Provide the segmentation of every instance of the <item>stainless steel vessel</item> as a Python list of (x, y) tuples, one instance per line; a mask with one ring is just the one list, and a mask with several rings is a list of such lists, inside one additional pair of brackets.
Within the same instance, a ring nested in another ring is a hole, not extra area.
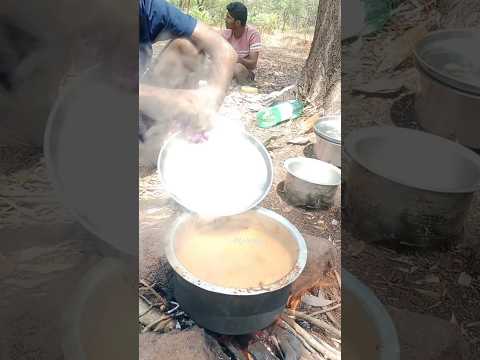
[(477, 118), (480, 111), (480, 56), (478, 52), (478, 45), (480, 41), (480, 32), (476, 30), (444, 30), (431, 33), (418, 43), (414, 51), (418, 75), (418, 87), (415, 102), (417, 123), (424, 129), (434, 134), (451, 139), (471, 148), (480, 149), (480, 123)]
[(480, 157), (472, 151), (458, 144), (437, 136), (420, 131), (393, 127), (373, 127), (356, 130), (347, 137), (345, 145), (346, 154), (351, 160), (344, 190), (345, 214), (350, 217), (354, 230), (364, 239), (370, 241), (385, 241), (419, 247), (434, 247), (449, 246), (463, 236), (464, 220), (474, 192), (480, 189)]
[(282, 227), (288, 231), (291, 236), (291, 245), (297, 256), (297, 260), (293, 268), (286, 276), (275, 283), (258, 288), (243, 289), (235, 288), (227, 288), (208, 283), (198, 278), (186, 269), (176, 256), (175, 245), (177, 231), (185, 224), (192, 220), (196, 216), (188, 213), (180, 217), (173, 226), (169, 238), (169, 242), (166, 250), (167, 258), (175, 272), (174, 285), (175, 298), (198, 325), (210, 330), (221, 334), (234, 335), (248, 334), (264, 328), (272, 324), (285, 307), (290, 293), (291, 284), (302, 272), (306, 264), (307, 252), (305, 241), (297, 229), (283, 217), (270, 210), (257, 208), (249, 211), (250, 216), (261, 217), (262, 221), (276, 228)]
[[(208, 204), (208, 216), (229, 216), (238, 214), (258, 206), (270, 190), (273, 182), (273, 166), (271, 158), (265, 146), (256, 138), (244, 131), (234, 132), (225, 132), (220, 128), (215, 130), (215, 140), (207, 141), (209, 153), (201, 158), (192, 159), (186, 156), (178, 156), (180, 151), (191, 155), (194, 148), (188, 148), (182, 145), (186, 142), (182, 133), (176, 133), (169, 137), (161, 149), (157, 163), (157, 169), (160, 180), (165, 189), (174, 200), (188, 210), (197, 213), (201, 213), (205, 204)], [(239, 196), (239, 186), (243, 186), (243, 194)], [(180, 170), (184, 174), (180, 180), (177, 175)], [(218, 186), (205, 186), (206, 182), (210, 184), (214, 183)], [(185, 169), (199, 169), (196, 173)], [(205, 143), (200, 146), (200, 150), (205, 147)], [(212, 147), (216, 147), (215, 152), (211, 151)], [(224, 196), (217, 196), (220, 192)], [(178, 150), (179, 143), (182, 148)], [(242, 178), (242, 183), (237, 179)], [(201, 198), (198, 194), (202, 194)]]
[(315, 159), (300, 157), (287, 159), (284, 164), (284, 168), (288, 172), (284, 184), (284, 191), (288, 202), (295, 206), (300, 206), (314, 208), (328, 208), (333, 205), (334, 197), (341, 182), (341, 171), (336, 167), (326, 162)]
[(342, 327), (342, 338), (343, 342), (342, 351), (342, 359), (347, 360), (361, 359), (378, 360), (400, 360), (400, 349), (398, 337), (395, 327), (390, 316), (385, 308), (372, 291), (346, 270), (342, 268), (342, 315), (349, 319)]
[(336, 115), (334, 116), (329, 116), (321, 118), (315, 125), (314, 129), (316, 136), (316, 142), (314, 145), (314, 152), (317, 159), (328, 162), (338, 167), (341, 167), (341, 115)]

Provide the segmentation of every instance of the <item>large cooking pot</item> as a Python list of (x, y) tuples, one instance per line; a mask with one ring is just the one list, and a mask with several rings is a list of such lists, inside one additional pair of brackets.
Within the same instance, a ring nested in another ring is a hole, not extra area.
[(476, 30), (442, 30), (430, 34), (418, 43), (414, 51), (418, 75), (418, 87), (415, 102), (415, 108), (417, 121), (422, 128), (437, 135), (451, 139), (471, 148), (480, 149), (480, 123), (477, 118), (480, 111), (480, 56), (477, 49), (480, 42), (480, 32)]
[(200, 279), (189, 271), (180, 261), (176, 254), (176, 240), (180, 229), (194, 219), (195, 215), (187, 213), (178, 218), (171, 230), (166, 251), (168, 260), (175, 272), (174, 283), (174, 290), (175, 298), (198, 325), (217, 333), (231, 335), (240, 335), (255, 332), (272, 324), (286, 306), (290, 293), (291, 284), (302, 272), (305, 266), (307, 257), (306, 245), (302, 236), (296, 228), (283, 217), (270, 210), (257, 208), (238, 216), (247, 217), (252, 216), (256, 221), (260, 220), (274, 231), (286, 231), (289, 235), (289, 248), (296, 256), (296, 262), (288, 274), (274, 283), (257, 288), (228, 288), (208, 283)]
[(450, 245), (463, 236), (464, 220), (474, 192), (480, 189), (480, 157), (472, 151), (458, 144), (443, 138), (420, 131), (394, 127), (371, 127), (354, 131), (346, 138), (345, 151), (350, 161), (345, 187), (345, 210), (355, 231), (364, 239), (373, 241), (385, 240), (412, 246), (423, 247)]
[(342, 352), (342, 359), (347, 360), (361, 359), (376, 360), (400, 360), (400, 350), (398, 336), (391, 318), (385, 308), (371, 290), (346, 270), (342, 268), (342, 314), (345, 320), (342, 323), (342, 337), (343, 341)]
[(315, 125), (314, 129), (316, 136), (316, 142), (314, 145), (314, 152), (317, 159), (328, 162), (338, 167), (341, 167), (341, 115), (322, 117)]

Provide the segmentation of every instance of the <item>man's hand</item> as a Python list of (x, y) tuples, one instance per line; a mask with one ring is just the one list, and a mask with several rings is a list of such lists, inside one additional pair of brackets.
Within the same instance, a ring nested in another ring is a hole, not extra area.
[(178, 113), (174, 116), (174, 120), (181, 126), (184, 131), (192, 134), (205, 132), (209, 130), (213, 127), (215, 116), (223, 100), (222, 91), (213, 87), (205, 87), (200, 89), (190, 90), (179, 90), (177, 94), (178, 95), (177, 104)]
[(213, 126), (214, 117), (223, 100), (222, 90), (212, 86), (207, 86), (202, 88), (190, 90), (179, 90), (159, 88), (146, 85), (140, 85), (139, 96), (140, 110), (150, 117), (156, 119), (160, 117), (170, 119), (175, 127), (189, 133), (199, 133), (207, 131)]

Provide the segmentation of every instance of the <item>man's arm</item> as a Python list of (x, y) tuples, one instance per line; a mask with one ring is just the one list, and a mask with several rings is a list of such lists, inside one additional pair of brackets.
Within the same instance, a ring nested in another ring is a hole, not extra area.
[(219, 34), (200, 22), (198, 22), (192, 35), (191, 39), (198, 49), (204, 51), (212, 58), (212, 76), (209, 80), (210, 87), (214, 92), (216, 99), (217, 106), (221, 105), (231, 82), (233, 75), (233, 70), (237, 59), (237, 55), (235, 51), (227, 41)]
[(259, 52), (252, 52), (254, 53), (250, 53), (247, 57), (244, 58), (238, 57), (238, 61), (237, 62), (243, 65), (249, 70), (253, 71), (256, 68), (259, 56)]

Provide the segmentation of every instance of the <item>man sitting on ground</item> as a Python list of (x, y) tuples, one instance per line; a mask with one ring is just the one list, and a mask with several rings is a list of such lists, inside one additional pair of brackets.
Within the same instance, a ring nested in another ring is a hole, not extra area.
[(238, 56), (237, 63), (234, 69), (234, 79), (240, 84), (247, 84), (253, 81), (255, 77), (254, 71), (256, 68), (260, 50), (261, 50), (261, 38), (259, 32), (253, 27), (247, 24), (248, 11), (245, 5), (239, 2), (232, 2), (227, 7), (227, 12), (225, 20), (226, 29), (223, 33), (224, 38), (229, 42), (236, 51)]

